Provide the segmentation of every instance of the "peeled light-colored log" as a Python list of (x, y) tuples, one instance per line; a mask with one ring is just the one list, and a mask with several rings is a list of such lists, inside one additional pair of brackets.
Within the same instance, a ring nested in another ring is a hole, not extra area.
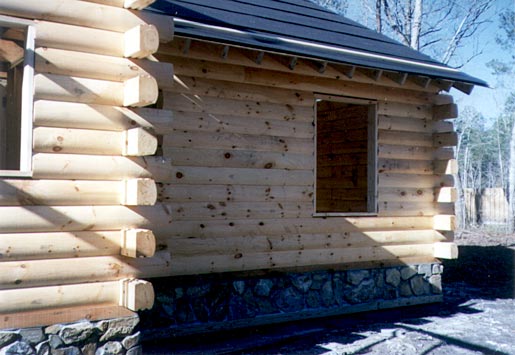
[[(147, 161), (140, 158), (133, 158), (117, 156), (100, 156), (88, 155), (66, 154), (58, 154), (38, 153), (33, 156), (33, 177), (37, 179), (76, 179), (99, 180), (120, 180), (132, 178), (152, 178), (153, 174), (148, 168)], [(161, 170), (168, 169), (170, 164), (163, 163), (161, 168), (157, 166)]]
[(0, 313), (7, 313), (59, 307), (65, 307), (83, 305), (92, 305), (110, 303), (122, 306), (135, 311), (146, 309), (152, 306), (154, 299), (154, 294), (152, 284), (146, 281), (134, 279), (124, 279), (117, 281), (101, 282), (55, 286), (41, 287), (0, 291)]
[(0, 291), (0, 312), (5, 313), (60, 307), (101, 304), (104, 303), (118, 304), (120, 300), (120, 281), (112, 281), (110, 282), (104, 282), (54, 286), (21, 289), (3, 290)]
[(435, 201), (441, 203), (453, 203), (457, 201), (458, 195), (456, 188), (452, 187), (444, 187), (435, 189)]
[(458, 137), (456, 132), (445, 132), (447, 133), (442, 133), (434, 134), (433, 137), (434, 146), (439, 147), (450, 146), (454, 146), (458, 145)]
[(71, 232), (27, 233), (8, 233), (0, 234), (0, 261), (30, 260), (106, 256), (122, 255), (132, 257), (152, 257), (156, 251), (155, 238), (151, 231), (143, 229), (127, 229), (119, 231), (93, 231)]
[(0, 233), (39, 232), (81, 231), (94, 230), (117, 230), (135, 228), (157, 228), (171, 223), (170, 212), (161, 206), (146, 206), (129, 208), (124, 206), (29, 206), (20, 207), (14, 206), (12, 207), (0, 207)]
[(169, 88), (173, 86), (173, 65), (169, 63), (157, 62), (146, 60), (122, 58), (113, 56), (95, 54), (43, 47), (36, 49), (36, 54), (35, 63), (37, 72), (44, 73), (113, 81), (123, 81), (141, 75), (146, 75), (154, 77), (158, 84), (159, 88)]
[(82, 1), (56, 0), (27, 0), (23, 1), (13, 0), (3, 0), (0, 4), (0, 12), (13, 16), (57, 22), (81, 26), (101, 29), (119, 32), (125, 32), (139, 25), (149, 24), (154, 25), (158, 30), (161, 42), (168, 42), (172, 40), (173, 36), (173, 21), (172, 17), (149, 12), (141, 13), (137, 11), (133, 12), (128, 10), (115, 7)]
[(122, 231), (122, 240), (121, 255), (134, 258), (143, 256), (146, 257), (151, 257), (155, 254), (156, 248), (156, 239), (154, 235), (151, 230), (143, 229), (128, 229)]
[(154, 180), (150, 179), (130, 179), (123, 182), (124, 188), (124, 192), (122, 200), (122, 205), (132, 206), (155, 205), (157, 198), (157, 188)]
[(456, 175), (458, 172), (458, 164), (456, 159), (450, 159), (446, 160), (437, 160), (433, 161), (434, 169), (435, 173), (438, 174)]
[(413, 245), (398, 245), (374, 247), (327, 249), (258, 253), (229, 253), (222, 255), (208, 255), (190, 256), (171, 258), (171, 275), (191, 275), (195, 274), (253, 270), (308, 266), (317, 265), (330, 265), (348, 263), (397, 260), (418, 257), (429, 259), (433, 258), (433, 244), (417, 244)]
[(454, 243), (450, 242), (439, 242), (434, 244), (434, 256), (435, 258), (446, 259), (457, 259), (459, 254), (458, 250), (458, 246)]
[(111, 256), (65, 259), (21, 261), (10, 261), (0, 263), (0, 289), (25, 288), (51, 285), (81, 283), (86, 282), (113, 281), (125, 278), (144, 278), (168, 276), (170, 272), (170, 252), (158, 252), (151, 258), (129, 258), (121, 256)]
[(155, 294), (153, 287), (151, 283), (147, 281), (134, 279), (125, 279), (120, 281), (120, 286), (121, 290), (120, 295), (119, 305), (127, 308), (133, 311), (145, 310), (146, 309), (151, 309), (154, 303)]
[(171, 125), (173, 119), (171, 111), (148, 108), (136, 108), (132, 109), (122, 107), (80, 103), (56, 101), (39, 100), (34, 103), (34, 125), (43, 126), (91, 129), (117, 131), (125, 130), (139, 126), (150, 129), (158, 134), (170, 133), (173, 129)]
[(142, 128), (134, 128), (128, 130), (124, 132), (124, 142), (122, 152), (123, 155), (128, 156), (141, 156), (152, 155), (156, 152), (158, 143), (157, 138), (146, 130)]
[(139, 25), (125, 32), (124, 37), (124, 46), (125, 50), (124, 55), (125, 57), (144, 58), (156, 52), (159, 46), (159, 35), (156, 29), (153, 25)]
[(85, 154), (114, 155), (141, 156), (154, 154), (157, 148), (157, 138), (142, 128), (133, 128), (123, 132), (92, 130), (41, 127), (36, 127), (33, 132), (33, 148), (34, 152), (44, 152)]
[(456, 228), (456, 217), (453, 215), (435, 215), (433, 218), (433, 229), (441, 231), (454, 231)]
[(82, 0), (105, 5), (131, 9), (140, 10), (148, 6), (154, 2), (156, 1), (154, 0)]
[(42, 21), (38, 21), (35, 26), (37, 34), (36, 42), (36, 46), (56, 48), (76, 51), (80, 52), (93, 53), (120, 57), (124, 57), (126, 52), (125, 47), (124, 34), (122, 33), (98, 29), (52, 22)]
[(129, 79), (122, 83), (110, 81), (91, 79), (50, 74), (37, 74), (35, 77), (35, 99), (55, 100), (99, 104), (122, 106), (145, 106), (153, 103), (157, 100), (158, 94), (158, 89), (156, 80), (149, 76), (140, 76)]
[(43, 205), (59, 205), (63, 206), (84, 205), (153, 205), (157, 197), (156, 185), (152, 179), (132, 179), (120, 181), (43, 180), (9, 179), (0, 180), (0, 206)]

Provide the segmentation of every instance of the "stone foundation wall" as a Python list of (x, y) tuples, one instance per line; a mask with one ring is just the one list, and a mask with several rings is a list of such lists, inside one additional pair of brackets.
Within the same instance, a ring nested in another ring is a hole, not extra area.
[(194, 332), (285, 321), (312, 317), (316, 317), (442, 301), (441, 274), (443, 267), (439, 264), (421, 264), (423, 265), (364, 270), (334, 271), (318, 271), (299, 273), (277, 273), (251, 277), (236, 277), (232, 275), (211, 275), (190, 277), (154, 279), (153, 283), (156, 294), (156, 301), (152, 310), (141, 313), (142, 329), (144, 338), (155, 338)]
[(140, 343), (140, 333), (134, 330), (139, 322), (139, 316), (134, 316), (93, 322), (83, 321), (67, 324), (61, 324), (44, 327), (38, 327), (10, 330), (0, 330), (0, 355), (129, 355), (139, 355), (143, 354)]

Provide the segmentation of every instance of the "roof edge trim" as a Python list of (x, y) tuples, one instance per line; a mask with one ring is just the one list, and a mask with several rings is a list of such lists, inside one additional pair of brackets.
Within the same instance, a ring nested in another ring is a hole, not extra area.
[(407, 64), (424, 68), (428, 68), (445, 71), (452, 73), (459, 73), (461, 72), (457, 69), (445, 66), (424, 63), (382, 55), (347, 49), (304, 41), (297, 40), (284, 37), (267, 35), (260, 33), (252, 33), (230, 28), (212, 25), (204, 24), (197, 22), (174, 17), (175, 23), (195, 28), (204, 29), (228, 33), (239, 36), (244, 37), (252, 36), (254, 38), (260, 38), (268, 42), (272, 40), (274, 41), (297, 45), (330, 51), (343, 54), (347, 54), (359, 56), (366, 58), (371, 58), (381, 60), (388, 62)]

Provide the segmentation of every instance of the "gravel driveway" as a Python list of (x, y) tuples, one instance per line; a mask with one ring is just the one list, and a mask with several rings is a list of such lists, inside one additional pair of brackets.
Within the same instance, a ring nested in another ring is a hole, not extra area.
[(444, 283), (445, 301), (441, 304), (427, 305), (313, 320), (228, 332), (171, 339), (165, 342), (144, 344), (144, 353), (149, 355), (158, 354), (248, 354), (321, 355), (366, 354), (373, 355), (404, 354), (409, 355), (510, 354), (515, 355), (515, 242), (515, 237), (487, 242), (474, 240), (477, 235), (472, 238), (456, 238), (460, 244), (460, 260), (445, 262)]

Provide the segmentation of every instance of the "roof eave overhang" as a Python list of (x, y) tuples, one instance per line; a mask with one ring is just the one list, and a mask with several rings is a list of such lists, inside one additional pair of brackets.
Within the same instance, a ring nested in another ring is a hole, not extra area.
[(416, 61), (346, 48), (299, 40), (285, 37), (275, 36), (259, 32), (251, 32), (225, 27), (211, 25), (174, 17), (175, 25), (175, 31), (176, 35), (212, 41), (216, 41), (239, 46), (245, 46), (260, 50), (314, 58), (321, 60), (390, 71), (402, 72), (407, 74), (424, 76), (434, 79), (448, 80), (468, 85), (489, 86), (485, 81), (466, 74), (448, 66)]

